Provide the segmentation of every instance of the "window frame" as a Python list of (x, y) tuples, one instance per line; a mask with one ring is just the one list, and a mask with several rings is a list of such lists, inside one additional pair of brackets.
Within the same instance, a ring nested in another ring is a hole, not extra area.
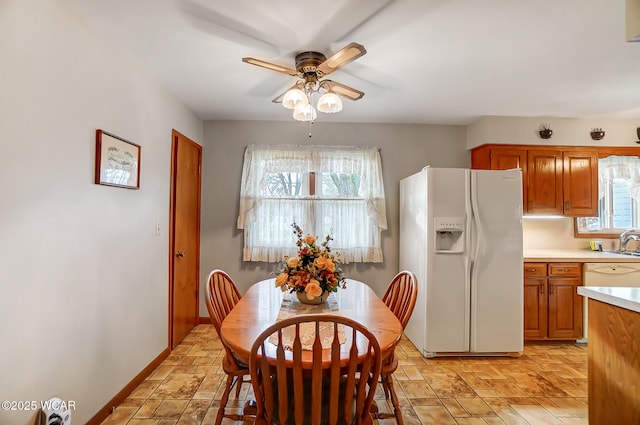
[[(323, 238), (328, 234), (333, 235), (332, 249), (339, 254), (342, 262), (383, 262), (381, 231), (387, 228), (384, 186), (379, 148), (371, 146), (301, 146), (279, 145), (251, 145), (246, 148), (244, 157), (237, 228), (244, 231), (242, 261), (279, 262), (284, 255), (292, 255), (295, 251), (295, 240), (292, 239), (291, 225), (294, 221), (305, 231)], [(286, 190), (282, 196), (275, 192), (266, 190), (265, 182), (272, 173), (300, 173), (303, 187), (297, 196), (288, 196)], [(322, 194), (326, 176), (341, 176), (336, 183), (337, 192), (332, 189), (326, 196)], [(355, 181), (353, 187), (348, 184)], [(358, 223), (355, 227), (351, 223)]]
[[(620, 234), (626, 230), (629, 228), (605, 228), (606, 230), (599, 232), (592, 232), (580, 231), (580, 227), (579, 220), (586, 218), (587, 217), (574, 217), (574, 238), (586, 238), (593, 239), (597, 238), (602, 239), (614, 239), (619, 238)], [(640, 159), (640, 155), (620, 154), (610, 153), (612, 154), (600, 155), (599, 154), (598, 161), (614, 156), (623, 157), (634, 157)], [(632, 210), (635, 210), (636, 206), (632, 201)], [(600, 215), (601, 207), (598, 205), (598, 211)], [(611, 184), (608, 190), (612, 192), (612, 186)], [(600, 184), (600, 176), (598, 179), (598, 184)], [(600, 171), (600, 167), (598, 167), (598, 174)], [(599, 196), (598, 202), (601, 202)], [(640, 221), (637, 226), (640, 227)]]

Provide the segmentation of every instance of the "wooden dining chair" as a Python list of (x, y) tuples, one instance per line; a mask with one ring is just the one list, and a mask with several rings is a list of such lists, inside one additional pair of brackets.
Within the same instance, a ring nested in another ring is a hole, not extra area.
[[(241, 295), (231, 277), (224, 271), (216, 269), (209, 274), (206, 290), (206, 304), (213, 324), (219, 336), (222, 322), (240, 299)], [(251, 382), (248, 365), (239, 361), (221, 338), (220, 338), (225, 351), (222, 366), (227, 377), (224, 391), (221, 398), (215, 424), (220, 425), (224, 417), (234, 420), (245, 420), (250, 421), (254, 420), (254, 416), (249, 413), (251, 409), (245, 408), (242, 414), (225, 413), (230, 391), (236, 386), (236, 399), (239, 396), (242, 384)]]
[[(329, 314), (306, 314), (282, 320), (269, 327), (257, 337), (251, 349), (249, 365), (256, 402), (256, 423), (262, 425), (278, 424), (282, 425), (357, 424), (372, 425), (373, 421), (370, 409), (381, 369), (381, 350), (375, 335), (358, 322), (345, 317)], [(320, 338), (321, 327), (333, 329), (333, 334)], [(312, 341), (308, 348), (302, 345)], [(372, 379), (360, 379), (361, 375)], [(324, 348), (321, 339), (326, 339)], [(340, 335), (345, 336), (342, 343)]]
[[(393, 278), (386, 291), (382, 299), (385, 304), (394, 314), (402, 326), (404, 330), (410, 318), (416, 303), (418, 290), (416, 276), (411, 272), (406, 270), (400, 272)], [(375, 404), (373, 415), (376, 419), (384, 419), (394, 417), (399, 425), (403, 425), (403, 419), (399, 405), (399, 401), (393, 385), (393, 374), (398, 366), (398, 360), (394, 351), (383, 361), (380, 378), (383, 389), (387, 400), (391, 400), (394, 410), (394, 414), (379, 412)]]

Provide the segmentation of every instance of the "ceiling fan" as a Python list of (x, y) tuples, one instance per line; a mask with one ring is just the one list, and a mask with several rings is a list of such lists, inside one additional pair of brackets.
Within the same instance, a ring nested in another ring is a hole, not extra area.
[(292, 76), (297, 77), (298, 81), (284, 93), (271, 101), (275, 103), (282, 103), (285, 108), (294, 110), (294, 118), (300, 121), (313, 121), (316, 117), (315, 108), (310, 104), (313, 93), (321, 95), (317, 104), (317, 109), (325, 113), (339, 112), (342, 108), (342, 103), (339, 96), (355, 101), (361, 99), (365, 93), (349, 86), (324, 78), (328, 75), (365, 54), (366, 50), (363, 45), (353, 42), (327, 57), (321, 53), (313, 51), (308, 51), (297, 54), (295, 58), (295, 69), (250, 57), (241, 58), (243, 62)]

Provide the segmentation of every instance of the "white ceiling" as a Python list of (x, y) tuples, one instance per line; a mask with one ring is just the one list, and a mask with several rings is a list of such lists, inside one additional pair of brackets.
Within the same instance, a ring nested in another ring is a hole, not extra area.
[(295, 78), (241, 62), (242, 57), (251, 56), (294, 68), (295, 54), (308, 49), (328, 54), (353, 41), (363, 44), (369, 53), (331, 75), (331, 79), (364, 91), (365, 97), (355, 102), (344, 100), (344, 110), (336, 115), (319, 114), (318, 120), (338, 122), (380, 122), (445, 124), (468, 124), (480, 116), (571, 117), (640, 117), (640, 43), (625, 42), (625, 0), (340, 0), (310, 1), (270, 0), (72, 0), (100, 30), (134, 57), (204, 120), (292, 120), (290, 111), (270, 101), (293, 84)]

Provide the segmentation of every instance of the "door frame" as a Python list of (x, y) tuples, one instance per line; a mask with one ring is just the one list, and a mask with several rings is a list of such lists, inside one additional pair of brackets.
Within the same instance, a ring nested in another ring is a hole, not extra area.
[(169, 273), (168, 280), (168, 342), (170, 351), (174, 349), (173, 332), (173, 304), (175, 256), (176, 249), (175, 244), (175, 213), (177, 168), (178, 170), (177, 155), (178, 145), (179, 139), (184, 139), (185, 142), (194, 144), (199, 150), (199, 162), (198, 166), (200, 171), (199, 176), (197, 200), (197, 209), (198, 213), (196, 239), (196, 267), (197, 281), (196, 326), (198, 322), (200, 301), (199, 299), (200, 289), (200, 238), (201, 218), (202, 158), (202, 146), (172, 128), (171, 159), (170, 190), (169, 233), (168, 268)]

